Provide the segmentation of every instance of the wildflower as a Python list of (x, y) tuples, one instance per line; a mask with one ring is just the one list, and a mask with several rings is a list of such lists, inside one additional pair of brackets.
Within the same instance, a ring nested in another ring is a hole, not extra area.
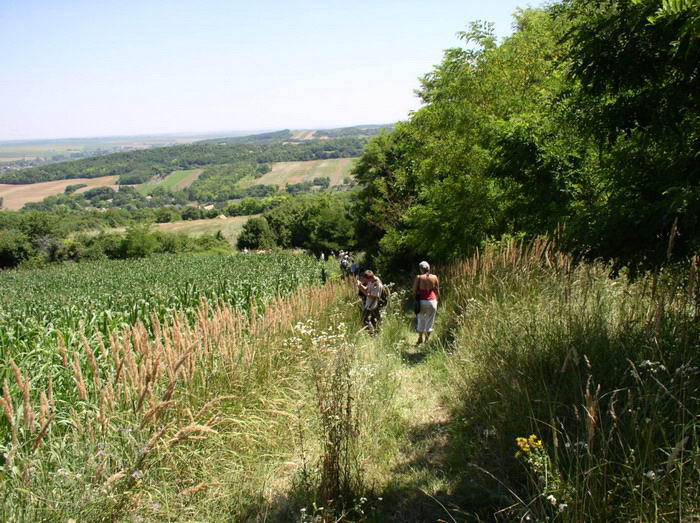
[(652, 480), (656, 478), (656, 474), (655, 472), (650, 470), (651, 471), (648, 471), (644, 474), (647, 478)]
[(568, 504), (564, 503), (560, 503), (558, 507), (559, 512), (563, 512), (568, 506)]
[(558, 505), (557, 504), (557, 500), (555, 496), (551, 494), (545, 498), (554, 506)]
[(541, 440), (535, 435), (533, 433), (528, 439), (528, 443), (531, 447), (535, 448), (539, 448), (543, 445)]
[(522, 452), (526, 453), (530, 451), (531, 449), (527, 438), (519, 437), (517, 438), (516, 439), (516, 443), (521, 450)]
[(141, 478), (142, 476), (142, 472), (139, 470), (135, 470), (131, 475), (132, 478), (137, 480)]

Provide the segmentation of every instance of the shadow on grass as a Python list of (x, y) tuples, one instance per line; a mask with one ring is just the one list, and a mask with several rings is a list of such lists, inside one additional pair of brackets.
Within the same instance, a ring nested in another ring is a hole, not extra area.
[(417, 352), (410, 350), (402, 350), (400, 354), (402, 362), (408, 365), (417, 365), (425, 361), (428, 355), (426, 352)]
[(459, 522), (496, 521), (494, 512), (508, 502), (498, 486), (476, 470), (468, 466), (464, 440), (454, 421), (446, 419), (417, 426), (408, 434), (409, 459), (398, 465), (391, 471), (396, 480), (377, 496), (383, 498), (378, 507), (378, 514), (369, 521), (419, 522)]

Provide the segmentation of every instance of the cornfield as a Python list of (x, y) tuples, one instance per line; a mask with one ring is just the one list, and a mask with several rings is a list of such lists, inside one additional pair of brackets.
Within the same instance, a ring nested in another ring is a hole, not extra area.
[[(280, 337), (300, 319), (326, 307), (338, 292), (336, 285), (322, 285), (325, 265), (307, 256), (276, 253), (257, 255), (215, 256), (165, 256), (139, 260), (100, 262), (0, 273), (0, 351), (4, 365), (0, 369), (0, 489), (0, 520), (62, 519), (77, 514), (97, 520), (112, 520), (125, 509), (122, 499), (157, 461), (178, 459), (187, 443), (217, 434), (222, 424), (232, 424), (216, 412), (226, 404), (228, 409), (257, 409), (264, 392), (281, 383), (280, 377), (301, 355), (276, 349)], [(39, 507), (34, 502), (35, 494), (46, 502)], [(273, 407), (266, 416), (279, 416)], [(237, 452), (248, 452), (245, 444)]]

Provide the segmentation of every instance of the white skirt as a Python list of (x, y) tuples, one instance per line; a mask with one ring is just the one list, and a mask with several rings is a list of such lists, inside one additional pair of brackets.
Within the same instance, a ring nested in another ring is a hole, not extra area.
[(437, 309), (437, 300), (420, 300), (420, 311), (417, 316), (417, 332), (432, 332)]

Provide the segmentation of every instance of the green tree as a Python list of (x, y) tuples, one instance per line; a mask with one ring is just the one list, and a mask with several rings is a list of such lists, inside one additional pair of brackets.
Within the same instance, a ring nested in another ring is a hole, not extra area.
[(237, 247), (239, 250), (248, 249), (272, 249), (277, 247), (274, 235), (267, 221), (264, 217), (253, 217), (246, 221), (240, 234), (237, 240)]
[(0, 268), (8, 268), (15, 267), (21, 262), (29, 258), (32, 248), (27, 235), (18, 230), (8, 229), (0, 229)]
[(157, 238), (152, 232), (151, 234), (148, 224), (137, 224), (127, 229), (125, 237), (122, 244), (122, 249), (125, 256), (129, 258), (136, 257), (144, 257), (153, 253), (159, 248), (159, 243)]
[(689, 28), (697, 21), (698, 11), (688, 8), (693, 2), (670, 2), (663, 5), (657, 0), (611, 0), (593, 3), (582, 0), (569, 0), (554, 11), (573, 21), (567, 37), (569, 48), (566, 59), (575, 88), (571, 89), (570, 115), (578, 124), (579, 134), (593, 138), (599, 149), (597, 172), (605, 196), (595, 204), (583, 207), (582, 219), (578, 221), (575, 236), (580, 249), (634, 268), (652, 268), (666, 261), (669, 245), (675, 246), (669, 255), (683, 258), (700, 248), (700, 172), (698, 168), (700, 149), (700, 41)]

